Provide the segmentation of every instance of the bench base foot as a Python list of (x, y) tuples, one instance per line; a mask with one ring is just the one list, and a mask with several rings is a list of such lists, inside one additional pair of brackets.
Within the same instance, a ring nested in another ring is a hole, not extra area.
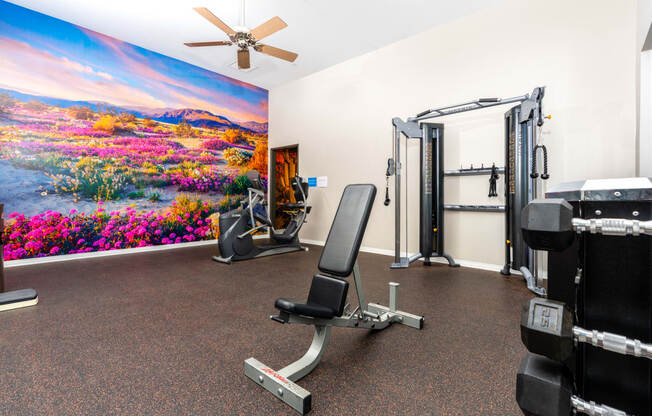
[(302, 414), (308, 413), (311, 409), (311, 393), (265, 365), (254, 358), (249, 358), (244, 363), (245, 375), (257, 384), (264, 388), (298, 412)]

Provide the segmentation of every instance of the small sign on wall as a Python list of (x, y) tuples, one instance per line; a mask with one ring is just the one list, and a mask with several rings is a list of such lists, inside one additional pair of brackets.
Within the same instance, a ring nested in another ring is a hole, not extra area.
[(326, 176), (322, 176), (318, 177), (308, 177), (308, 183), (309, 187), (327, 187), (328, 185), (328, 177)]

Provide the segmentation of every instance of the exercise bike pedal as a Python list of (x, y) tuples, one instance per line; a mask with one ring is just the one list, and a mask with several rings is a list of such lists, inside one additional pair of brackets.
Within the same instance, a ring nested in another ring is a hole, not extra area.
[(232, 264), (232, 256), (230, 256), (227, 258), (222, 257), (220, 256), (214, 255), (213, 257), (212, 255), (212, 260), (218, 262), (228, 264)]

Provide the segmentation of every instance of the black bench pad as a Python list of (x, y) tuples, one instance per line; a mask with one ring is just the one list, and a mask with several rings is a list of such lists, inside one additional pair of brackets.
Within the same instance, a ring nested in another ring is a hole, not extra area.
[(354, 267), (374, 201), (376, 193), (376, 187), (371, 184), (354, 184), (346, 186), (344, 191), (320, 258), (318, 268), (322, 272), (341, 277), (349, 277)]
[(313, 278), (307, 302), (304, 304), (298, 303), (282, 298), (276, 300), (275, 307), (280, 310), (290, 313), (312, 317), (329, 319), (337, 316), (341, 316), (345, 305), (348, 291), (348, 281), (333, 277), (316, 274)]
[(316, 304), (303, 304), (294, 302), (283, 298), (278, 298), (275, 303), (275, 307), (279, 310), (294, 314), (313, 317), (329, 319), (335, 317), (335, 311), (331, 308), (330, 308)]

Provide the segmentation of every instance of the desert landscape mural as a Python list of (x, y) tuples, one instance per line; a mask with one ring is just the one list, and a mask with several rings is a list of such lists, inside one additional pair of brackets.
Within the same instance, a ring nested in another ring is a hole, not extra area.
[(252, 168), (267, 176), (267, 91), (42, 14), (0, 1), (0, 200), (8, 214), (5, 235), (4, 257), (8, 260), (186, 242), (214, 238), (216, 215), (238, 205), (249, 184), (244, 173)]

